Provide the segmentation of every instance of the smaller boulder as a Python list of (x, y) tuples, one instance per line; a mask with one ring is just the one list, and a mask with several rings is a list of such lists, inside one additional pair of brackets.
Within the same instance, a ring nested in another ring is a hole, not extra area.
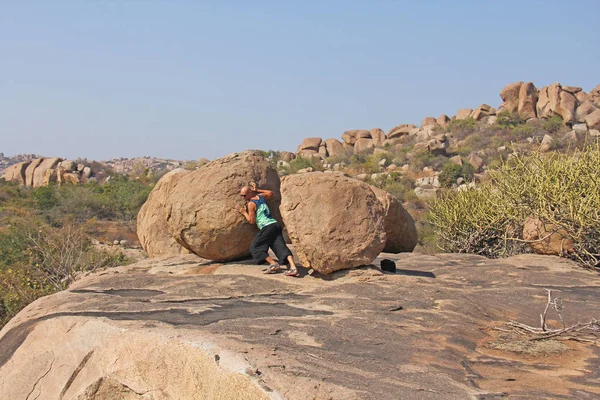
[(383, 130), (379, 128), (374, 128), (369, 131), (371, 138), (372, 138), (374, 147), (378, 148), (382, 148), (383, 144), (386, 139), (386, 138), (385, 134)]
[(540, 145), (539, 151), (543, 152), (547, 152), (553, 149), (555, 142), (555, 141), (552, 137), (547, 134), (545, 134)]
[(530, 217), (525, 222), (523, 229), (523, 239), (529, 242), (530, 247), (538, 254), (555, 255), (562, 255), (573, 250), (573, 242), (566, 231), (562, 228), (557, 227), (550, 224), (545, 224), (539, 219)]
[(422, 128), (427, 125), (436, 125), (437, 121), (434, 117), (425, 117), (422, 122), (421, 124), (421, 128)]
[(585, 117), (585, 121), (589, 129), (600, 130), (600, 109), (596, 110)]
[(342, 134), (342, 138), (344, 142), (350, 145), (354, 145), (357, 140), (363, 138), (371, 138), (369, 131), (365, 130), (348, 130), (350, 131), (346, 131)]
[(471, 117), (473, 110), (469, 108), (465, 108), (457, 111), (456, 115), (456, 119), (458, 120), (462, 120)]
[(391, 139), (398, 138), (402, 136), (407, 135), (416, 128), (417, 128), (416, 125), (412, 124), (401, 124), (391, 129), (386, 135), (387, 139)]
[(305, 138), (298, 148), (299, 153), (300, 152), (304, 150), (311, 150), (317, 152), (318, 152), (322, 141), (322, 140), (323, 139), (314, 137), (312, 138)]
[(442, 114), (441, 116), (437, 118), (436, 123), (441, 126), (444, 127), (445, 127), (449, 124), (450, 120), (450, 119), (446, 114)]

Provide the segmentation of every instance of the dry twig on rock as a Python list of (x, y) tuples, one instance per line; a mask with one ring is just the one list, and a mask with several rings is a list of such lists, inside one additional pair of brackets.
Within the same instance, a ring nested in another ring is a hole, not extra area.
[[(552, 289), (545, 289), (547, 292), (547, 302), (543, 311), (540, 315), (540, 326), (539, 328), (524, 324), (517, 321), (510, 321), (507, 325), (515, 332), (524, 335), (528, 335), (530, 340), (542, 340), (561, 336), (566, 340), (572, 340), (594, 344), (600, 346), (600, 342), (598, 340), (600, 336), (600, 321), (592, 317), (589, 322), (584, 323), (578, 322), (575, 324), (567, 327), (562, 316), (563, 303), (561, 298), (552, 298)], [(547, 313), (551, 306), (557, 313), (561, 322), (562, 327), (559, 329), (552, 329), (547, 326)]]

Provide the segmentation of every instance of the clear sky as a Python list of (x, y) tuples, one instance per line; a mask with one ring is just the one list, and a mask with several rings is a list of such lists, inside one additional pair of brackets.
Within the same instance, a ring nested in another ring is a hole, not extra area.
[(506, 84), (521, 80), (534, 82), (538, 88), (555, 82), (582, 87), (587, 92), (600, 83), (600, 0), (576, 0), (366, 1), (142, 0), (53, 1), (0, 0), (0, 152), (10, 155), (24, 153), (101, 160), (117, 157), (152, 156), (179, 159), (213, 158), (250, 148), (294, 151), (304, 137), (340, 138), (344, 130), (380, 127), (385, 131), (401, 123), (418, 123), (426, 116), (453, 115), (459, 108), (474, 108), (483, 103), (500, 106), (499, 92)]

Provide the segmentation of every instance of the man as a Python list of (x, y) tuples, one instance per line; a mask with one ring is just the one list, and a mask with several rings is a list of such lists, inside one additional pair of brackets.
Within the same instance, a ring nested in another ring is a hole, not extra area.
[[(297, 277), (299, 274), (291, 252), (284, 241), (281, 228), (277, 222), (271, 215), (270, 210), (266, 202), (273, 197), (274, 193), (269, 190), (265, 190), (257, 189), (255, 182), (250, 182), (249, 186), (245, 186), (240, 190), (240, 194), (246, 202), (246, 207), (240, 207), (237, 211), (244, 216), (249, 223), (253, 224), (255, 223), (260, 230), (252, 242), (250, 249), (253, 259), (258, 265), (266, 262), (270, 265), (264, 273), (271, 274), (281, 271), (281, 267), (280, 263), (289, 265), (289, 270), (283, 275)], [(268, 251), (270, 247), (278, 258), (279, 263), (269, 256)]]

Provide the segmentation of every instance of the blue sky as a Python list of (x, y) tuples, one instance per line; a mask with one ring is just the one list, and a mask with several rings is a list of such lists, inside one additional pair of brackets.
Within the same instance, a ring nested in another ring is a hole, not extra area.
[(197, 1), (187, 0), (19, 1), (0, 0), (0, 151), (8, 155), (26, 153), (101, 160), (116, 157), (152, 156), (179, 159), (213, 158), (250, 148), (294, 151), (304, 137), (340, 138), (344, 130), (380, 127), (385, 131), (401, 123), (418, 123), (426, 116), (452, 115), (459, 109), (486, 103), (496, 107), (501, 103), (499, 92), (506, 84), (521, 80), (534, 82), (538, 88), (555, 82), (582, 87), (587, 92), (600, 83), (600, 49), (599, 39), (600, 1), (507, 0), (437, 1)]

